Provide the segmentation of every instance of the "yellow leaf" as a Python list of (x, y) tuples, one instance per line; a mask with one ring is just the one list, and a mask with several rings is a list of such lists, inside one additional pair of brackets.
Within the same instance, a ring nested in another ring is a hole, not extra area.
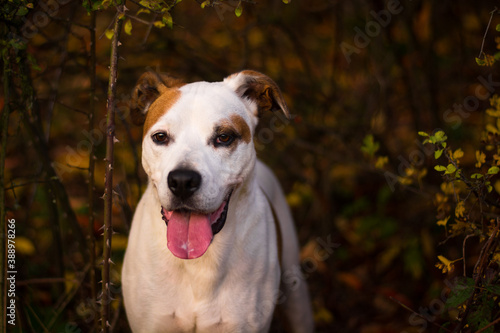
[(412, 178), (408, 177), (398, 177), (398, 182), (402, 185), (408, 186), (413, 184), (413, 182)]
[(291, 193), (290, 193), (286, 196), (286, 200), (289, 206), (294, 207), (300, 206), (302, 202), (302, 198), (301, 197), (298, 193), (294, 192)]
[(136, 15), (138, 15), (142, 13), (150, 14), (151, 12), (151, 11), (147, 9), (141, 8), (137, 13)]
[(164, 23), (161, 21), (156, 21), (153, 23), (155, 27), (160, 28), (161, 28), (165, 27), (165, 23)]
[(243, 8), (241, 4), (241, 0), (238, 4), (238, 5), (235, 10), (235, 13), (236, 17), (240, 17), (242, 15), (243, 9)]
[(463, 157), (464, 156), (464, 152), (460, 148), (456, 150), (453, 154), (453, 159), (455, 159), (455, 160)]
[(493, 157), (494, 160), (496, 165), (498, 165), (496, 166), (500, 165), (500, 155), (496, 154), (494, 154)]
[(499, 134), (499, 133), (498, 129), (494, 126), (490, 124), (487, 124), (486, 127), (487, 132), (489, 132), (493, 134)]
[(458, 218), (463, 217), (464, 211), (465, 213), (465, 208), (464, 201), (460, 201), (457, 205), (455, 209), (455, 216)]
[(446, 227), (448, 220), (449, 222), (450, 216), (449, 216), (444, 219), (437, 221), (437, 225), (440, 226), (444, 226)]
[(438, 260), (439, 258), (440, 262), (436, 264), (436, 267), (442, 270), (443, 273), (450, 272), (452, 272), (454, 268), (454, 265), (453, 265), (455, 261), (451, 261), (446, 258), (446, 257), (439, 255), (438, 256)]
[(500, 117), (500, 110), (491, 109), (487, 109), (486, 112), (489, 116), (497, 118)]
[(127, 35), (131, 35), (132, 27), (132, 23), (130, 19), (127, 19), (127, 20), (124, 25), (124, 31)]
[(452, 182), (443, 182), (440, 187), (442, 192), (446, 195), (454, 195), (455, 193), (455, 188)]
[(375, 164), (375, 168), (379, 169), (383, 169), (386, 164), (387, 164), (389, 160), (387, 156), (382, 156), (378, 157)]
[(68, 293), (75, 287), (76, 283), (75, 284), (76, 275), (75, 273), (71, 271), (67, 271), (64, 275), (65, 281), (65, 289), (66, 293)]
[(110, 29), (109, 29), (105, 31), (105, 35), (110, 41), (113, 38), (114, 34), (114, 30)]
[(500, 180), (497, 180), (494, 185), (494, 188), (497, 193), (500, 194)]
[(331, 323), (333, 320), (333, 316), (330, 311), (325, 308), (326, 307), (320, 307), (314, 314), (314, 321), (317, 323)]
[(480, 168), (483, 163), (485, 163), (485, 161), (486, 155), (482, 152), (478, 150), (477, 150), (475, 154), (476, 156), (477, 163), (475, 164), (476, 168)]
[(33, 255), (36, 251), (34, 246), (31, 240), (27, 238), (22, 236), (18, 236), (15, 240), (16, 252), (20, 254), (27, 255)]

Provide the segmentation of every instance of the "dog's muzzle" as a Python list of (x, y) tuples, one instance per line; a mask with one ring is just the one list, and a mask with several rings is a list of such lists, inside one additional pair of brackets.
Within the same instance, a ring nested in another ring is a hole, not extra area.
[(171, 171), (168, 175), (167, 180), (168, 186), (172, 193), (178, 198), (182, 201), (184, 201), (190, 197), (200, 188), (202, 179), (201, 175), (197, 172), (189, 169), (178, 169)]
[[(167, 223), (167, 245), (170, 251), (177, 257), (183, 259), (194, 259), (200, 257), (206, 252), (213, 239), (214, 235), (221, 231), (225, 223), (227, 215), (231, 191), (216, 211), (209, 213), (183, 208), (169, 211), (162, 207), (161, 211), (162, 219)], [(179, 169), (170, 172), (167, 179), (169, 188), (174, 195), (183, 202), (188, 199), (198, 190), (201, 185), (201, 175), (195, 171), (186, 169)]]

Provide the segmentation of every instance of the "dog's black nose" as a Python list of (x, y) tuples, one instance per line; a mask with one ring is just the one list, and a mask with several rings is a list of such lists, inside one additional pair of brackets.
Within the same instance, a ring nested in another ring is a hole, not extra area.
[(197, 172), (192, 170), (186, 169), (179, 169), (169, 172), (167, 180), (169, 189), (171, 190), (174, 195), (182, 200), (188, 199), (195, 192), (198, 190), (201, 184), (201, 175)]

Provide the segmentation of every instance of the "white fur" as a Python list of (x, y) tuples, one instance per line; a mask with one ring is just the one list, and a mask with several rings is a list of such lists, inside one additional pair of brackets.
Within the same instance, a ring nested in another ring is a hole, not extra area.
[[(149, 184), (135, 212), (122, 273), (122, 281), (126, 312), (133, 332), (265, 332), (269, 329), (275, 306), (281, 302), (293, 332), (311, 332), (313, 323), (307, 287), (299, 272), (298, 244), (290, 212), (278, 183), (271, 171), (257, 160), (253, 143), (239, 140), (236, 149), (230, 153), (224, 148), (216, 148), (208, 143), (216, 125), (234, 114), (241, 116), (253, 132), (257, 123), (255, 103), (240, 98), (235, 92), (241, 79), (238, 75), (218, 83), (199, 82), (182, 86), (179, 100), (144, 134), (142, 162), (149, 179)], [(233, 188), (227, 217), (224, 227), (214, 238), (206, 253), (199, 258), (186, 260), (175, 257), (167, 247), (166, 226), (160, 213), (161, 205), (169, 211), (173, 195), (167, 185), (167, 174), (180, 165), (188, 165), (202, 175), (202, 187), (193, 195), (194, 209), (210, 212), (217, 209)], [(278, 216), (283, 237), (283, 254), (281, 271), (278, 256), (276, 229), (269, 200)], [(173, 139), (168, 145), (156, 145), (150, 136), (159, 130), (167, 131)], [(281, 283), (284, 294), (280, 294), (281, 273), (284, 277)]]

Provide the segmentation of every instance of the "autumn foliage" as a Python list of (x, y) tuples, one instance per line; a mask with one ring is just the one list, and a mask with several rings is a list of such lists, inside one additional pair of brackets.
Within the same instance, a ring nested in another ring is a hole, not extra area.
[[(292, 112), (291, 120), (271, 114), (262, 118), (254, 136), (258, 156), (272, 167), (282, 183), (294, 215), (301, 244), (301, 268), (311, 291), (317, 332), (499, 332), (500, 260), (500, 133), (499, 16), (494, 3), (419, 1), (348, 1), (130, 0), (124, 1), (10, 0), (0, 3), (2, 81), (0, 129), (1, 224), (7, 230), (9, 220), (15, 220), (16, 327), (2, 321), (1, 329), (13, 332), (99, 332), (104, 309), (106, 318), (105, 328), (111, 332), (129, 332), (121, 298), (120, 271), (133, 211), (148, 180), (141, 167), (141, 128), (132, 125), (129, 107), (131, 90), (141, 73), (152, 70), (190, 81), (218, 81), (230, 74), (246, 68), (262, 71), (278, 83)], [(111, 106), (115, 116), (114, 136), (109, 137), (108, 114)], [(110, 71), (117, 69), (115, 93), (110, 88)], [(111, 56), (116, 36), (117, 65), (112, 67)], [(112, 224), (103, 238), (106, 210)], [(8, 238), (2, 238), (1, 247), (8, 256)], [(106, 197), (106, 175), (113, 175)], [(285, 331), (277, 320), (272, 332)], [(9, 290), (4, 275), (2, 291)]]

